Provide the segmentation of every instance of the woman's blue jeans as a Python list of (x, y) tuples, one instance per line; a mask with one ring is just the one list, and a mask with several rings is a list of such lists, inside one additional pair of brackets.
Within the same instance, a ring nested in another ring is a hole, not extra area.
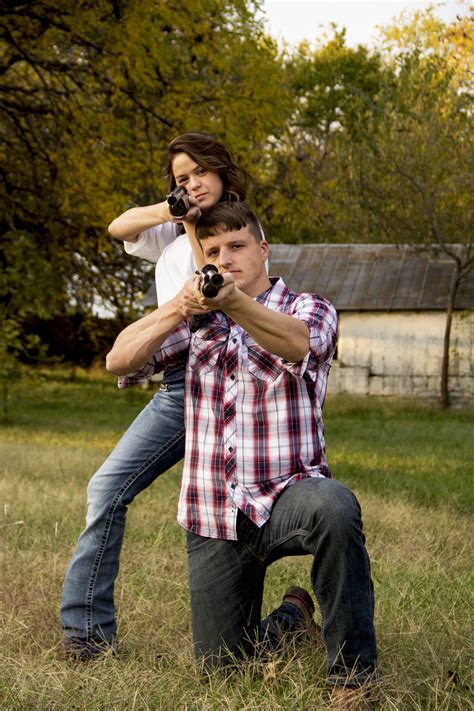
[(285, 556), (312, 554), (313, 558), (311, 573), (312, 588), (321, 608), (324, 636), (328, 654), (329, 683), (358, 686), (374, 678), (377, 654), (373, 619), (374, 601), (369, 559), (366, 549), (359, 504), (350, 490), (336, 480), (323, 478), (308, 478), (289, 486), (278, 498), (267, 523), (261, 529), (240, 513), (237, 526), (238, 541), (215, 540), (188, 533), (188, 561), (193, 633), (196, 656), (209, 667), (224, 665), (236, 657), (254, 653), (256, 649), (273, 649), (279, 645), (284, 633), (301, 630), (301, 619), (294, 606), (285, 603), (261, 622), (261, 611), (265, 573), (270, 564)]
[(65, 636), (89, 643), (114, 642), (116, 634), (114, 595), (114, 584), (119, 570), (119, 559), (125, 527), (127, 507), (139, 493), (149, 486), (157, 477), (178, 462), (184, 455), (185, 430), (184, 425), (184, 384), (171, 384), (159, 391), (129, 427), (105, 462), (93, 476), (88, 484), (86, 526), (80, 537), (66, 574), (60, 612), (61, 622)]

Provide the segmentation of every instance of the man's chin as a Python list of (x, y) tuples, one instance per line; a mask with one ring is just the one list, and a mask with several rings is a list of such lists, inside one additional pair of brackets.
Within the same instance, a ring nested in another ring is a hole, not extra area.
[(243, 286), (245, 286), (245, 280), (237, 274), (232, 274), (233, 278), (234, 284), (237, 288), (242, 289)]

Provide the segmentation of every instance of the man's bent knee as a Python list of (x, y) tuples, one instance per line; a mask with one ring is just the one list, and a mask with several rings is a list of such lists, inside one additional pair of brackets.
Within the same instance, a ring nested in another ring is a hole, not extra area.
[(302, 504), (311, 515), (314, 525), (320, 529), (322, 527), (332, 530), (336, 529), (340, 532), (350, 529), (354, 524), (359, 525), (361, 516), (359, 504), (354, 494), (342, 483), (333, 479), (308, 479), (301, 482), (302, 486), (300, 493), (302, 497)]

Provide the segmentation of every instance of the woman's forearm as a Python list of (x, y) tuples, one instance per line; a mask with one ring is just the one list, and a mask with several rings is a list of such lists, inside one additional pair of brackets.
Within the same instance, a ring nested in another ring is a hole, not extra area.
[(183, 223), (185, 230), (187, 236), (192, 248), (194, 259), (196, 266), (199, 270), (204, 266), (205, 260), (203, 251), (202, 246), (200, 242), (196, 236), (195, 224), (194, 222), (184, 221)]
[(156, 225), (162, 224), (171, 220), (171, 216), (169, 212), (168, 203), (165, 201), (154, 205), (132, 208), (126, 211), (112, 221), (107, 229), (114, 238), (125, 241), (135, 242), (139, 234), (145, 230)]

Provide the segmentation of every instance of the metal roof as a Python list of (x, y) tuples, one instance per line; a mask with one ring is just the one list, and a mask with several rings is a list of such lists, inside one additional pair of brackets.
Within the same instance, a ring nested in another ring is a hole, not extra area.
[[(298, 292), (311, 291), (327, 298), (340, 310), (445, 310), (454, 270), (453, 260), (433, 248), (424, 250), (407, 245), (363, 244), (270, 244), (270, 274), (282, 276), (289, 287)], [(460, 284), (456, 300), (456, 309), (474, 308), (474, 272)], [(462, 246), (452, 245), (453, 250), (461, 250)]]

